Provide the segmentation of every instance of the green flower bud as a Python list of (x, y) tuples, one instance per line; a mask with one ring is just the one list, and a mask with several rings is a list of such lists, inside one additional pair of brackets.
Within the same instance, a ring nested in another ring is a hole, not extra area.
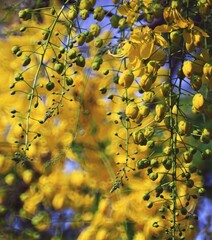
[(101, 30), (101, 27), (97, 24), (92, 24), (90, 27), (90, 31), (94, 37), (96, 37), (100, 34)]
[(150, 166), (150, 160), (148, 159), (140, 159), (142, 160), (138, 160), (136, 163), (136, 165), (138, 169), (142, 169), (146, 168)]
[(156, 172), (151, 173), (149, 174), (149, 178), (153, 181), (155, 181), (158, 177), (158, 173)]
[(98, 71), (100, 67), (100, 64), (97, 62), (93, 62), (92, 65), (92, 69)]
[(22, 66), (26, 66), (30, 64), (31, 60), (29, 56), (25, 55), (22, 60), (23, 60)]
[(86, 20), (89, 16), (89, 11), (85, 9), (81, 10), (80, 10), (79, 14), (82, 20)]
[(102, 47), (103, 44), (103, 40), (100, 38), (96, 38), (94, 42), (94, 46), (98, 48)]
[(94, 14), (93, 15), (94, 19), (99, 20), (97, 21), (102, 21), (105, 15), (104, 9), (100, 6), (97, 6), (94, 10)]
[(113, 15), (110, 19), (111, 26), (114, 28), (118, 28), (119, 24), (120, 17), (117, 15)]
[(19, 18), (20, 18), (24, 21), (30, 20), (32, 15), (31, 14), (30, 9), (26, 8), (28, 9), (20, 10), (19, 13)]
[(59, 62), (54, 65), (54, 70), (59, 74), (61, 74), (63, 72), (64, 68), (64, 64)]
[(147, 142), (146, 138), (145, 138), (143, 133), (142, 130), (137, 130), (139, 131), (134, 131), (132, 135), (134, 143), (138, 145), (145, 145)]
[(74, 82), (72, 78), (70, 77), (71, 78), (66, 78), (66, 82), (67, 86), (69, 86), (73, 85)]
[(19, 50), (20, 52), (20, 47), (18, 46), (13, 46), (11, 50), (13, 54), (16, 54)]
[(150, 166), (156, 168), (160, 167), (159, 166), (159, 163), (157, 159), (151, 159), (150, 162)]
[(76, 50), (72, 49), (71, 49), (67, 52), (67, 56), (71, 59), (73, 59), (77, 57), (77, 53)]
[(185, 151), (183, 154), (184, 159), (186, 163), (190, 163), (192, 161), (193, 155), (190, 151)]
[(144, 202), (145, 201), (148, 201), (150, 198), (150, 194), (149, 193), (145, 193), (143, 197)]
[(46, 85), (46, 89), (49, 91), (53, 90), (55, 86), (55, 84), (53, 82), (49, 81)]
[(82, 67), (86, 66), (85, 65), (85, 58), (84, 57), (80, 55), (80, 56), (77, 57), (76, 61), (76, 65)]

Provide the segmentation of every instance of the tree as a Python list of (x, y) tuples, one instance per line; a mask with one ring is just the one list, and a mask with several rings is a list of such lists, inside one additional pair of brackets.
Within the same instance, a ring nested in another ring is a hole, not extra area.
[[(1, 110), (3, 114), (0, 125), (2, 130), (1, 141), (0, 169), (2, 190), (0, 193), (1, 231), (4, 236), (17, 237), (21, 239), (115, 239), (192, 239), (197, 231), (197, 217), (195, 211), (199, 196), (205, 193), (202, 176), (202, 171), (212, 157), (211, 146), (212, 132), (211, 128), (212, 108), (211, 89), (212, 85), (211, 44), (209, 37), (211, 1), (123, 1), (115, 0), (111, 2), (86, 0), (76, 1), (34, 1), (17, 5), (19, 19), (12, 23), (8, 21), (0, 42), (2, 51), (1, 78)], [(9, 152), (13, 153), (12, 160)]]

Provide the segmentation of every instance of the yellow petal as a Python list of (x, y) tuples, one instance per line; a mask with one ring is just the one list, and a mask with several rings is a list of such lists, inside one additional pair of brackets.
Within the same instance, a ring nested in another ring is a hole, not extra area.
[(125, 5), (121, 5), (123, 6), (119, 6), (117, 10), (120, 15), (126, 16), (129, 10), (129, 8)]
[(166, 48), (167, 48), (168, 45), (166, 40), (160, 35), (159, 34), (155, 34), (155, 39), (156, 41), (161, 47)]
[(142, 44), (140, 48), (140, 55), (142, 59), (148, 59), (151, 55), (153, 50), (154, 44), (154, 43), (152, 40), (150, 43), (146, 44)]
[(199, 32), (205, 37), (209, 37), (209, 35), (204, 31), (200, 28), (196, 26), (194, 26), (193, 29), (197, 30)]
[(165, 25), (167, 24), (163, 24), (161, 25), (160, 25), (154, 28), (154, 32), (161, 33), (171, 32), (173, 29), (173, 27), (171, 26)]

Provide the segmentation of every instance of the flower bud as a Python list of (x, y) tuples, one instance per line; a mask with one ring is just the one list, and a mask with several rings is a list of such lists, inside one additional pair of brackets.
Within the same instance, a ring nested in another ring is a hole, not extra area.
[(114, 28), (118, 28), (119, 24), (120, 17), (119, 16), (114, 14), (110, 19), (111, 26)]
[(77, 53), (76, 50), (72, 49), (71, 49), (67, 52), (67, 56), (71, 59), (73, 59), (77, 57)]
[(49, 81), (46, 85), (46, 89), (49, 91), (53, 90), (55, 86), (55, 84), (53, 82)]
[(23, 60), (22, 66), (26, 66), (30, 64), (31, 60), (29, 56), (25, 55), (22, 60)]
[(142, 99), (144, 102), (149, 103), (153, 102), (154, 100), (155, 93), (152, 91), (147, 91), (149, 92), (144, 92)]
[(102, 47), (103, 43), (103, 40), (100, 38), (96, 38), (94, 42), (95, 47), (99, 48)]
[(210, 160), (212, 157), (212, 151), (209, 149), (205, 149), (203, 153), (202, 154), (202, 160)]
[(145, 145), (147, 142), (146, 138), (145, 138), (143, 133), (142, 130), (137, 130), (139, 131), (134, 131), (132, 137), (133, 135), (133, 140), (135, 144), (140, 145)]
[(100, 33), (101, 29), (99, 25), (97, 24), (91, 24), (90, 29), (90, 31), (94, 37), (97, 37)]
[(79, 8), (82, 9), (90, 10), (93, 6), (92, 1), (88, 0), (81, 0), (80, 3)]
[(125, 88), (129, 88), (133, 82), (134, 78), (134, 75), (132, 71), (130, 70), (125, 70), (121, 75), (118, 82), (119, 84), (120, 85), (124, 87)]
[(161, 92), (164, 97), (168, 97), (171, 90), (171, 87), (169, 83), (168, 83), (165, 82), (161, 84), (160, 89)]
[(142, 76), (139, 83), (140, 87), (145, 91), (151, 90), (150, 89), (153, 83), (154, 82), (152, 77), (148, 74), (146, 74), (142, 75)]
[(192, 75), (191, 82), (190, 83), (193, 90), (197, 91), (201, 88), (202, 84), (202, 80), (199, 76), (195, 75), (193, 77)]
[(203, 109), (205, 102), (204, 96), (200, 93), (196, 93), (198, 94), (195, 94), (192, 100), (193, 107), (198, 111), (201, 111)]
[(184, 74), (187, 78), (191, 78), (193, 73), (193, 63), (192, 62), (188, 60), (187, 62), (186, 60), (183, 64), (182, 70)]
[(30, 20), (32, 16), (30, 10), (31, 9), (26, 8), (28, 9), (20, 10), (19, 13), (19, 18), (20, 18), (24, 21)]
[(185, 151), (183, 154), (183, 156), (185, 163), (190, 163), (192, 161), (193, 155), (190, 151)]
[(149, 174), (149, 178), (153, 181), (155, 181), (158, 177), (158, 173), (157, 172), (153, 172)]
[(82, 46), (85, 42), (86, 38), (85, 34), (81, 33), (79, 33), (76, 37), (76, 41), (79, 46)]
[(150, 166), (150, 160), (148, 159), (140, 159), (142, 160), (138, 160), (136, 163), (136, 165), (138, 169), (142, 169), (146, 168)]
[(206, 63), (203, 68), (203, 72), (207, 80), (208, 78), (211, 82), (212, 80), (212, 65), (211, 65), (208, 63)]
[(68, 13), (68, 19), (73, 20), (76, 18), (78, 13), (77, 14), (77, 10), (75, 6), (71, 5), (69, 10)]
[(147, 139), (148, 138), (152, 137), (155, 131), (156, 130), (152, 127), (146, 127), (144, 130), (144, 135)]
[(86, 66), (85, 65), (85, 58), (82, 56), (78, 56), (76, 60), (76, 65), (82, 67)]
[(4, 178), (5, 183), (10, 186), (13, 185), (16, 179), (16, 176), (12, 173), (8, 173), (10, 174), (7, 174)]
[(13, 46), (11, 50), (13, 54), (16, 54), (19, 50), (20, 52), (20, 47), (18, 46)]
[(181, 120), (178, 124), (178, 133), (181, 135), (185, 135), (189, 136), (191, 134), (192, 130), (192, 125), (189, 123), (183, 120)]
[(144, 105), (143, 104), (140, 108), (139, 106), (139, 112), (144, 118), (148, 116), (150, 112), (150, 110), (148, 106)]
[(62, 208), (64, 204), (65, 199), (65, 195), (62, 193), (57, 193), (54, 197), (52, 201), (52, 204), (55, 209), (58, 210)]
[(127, 117), (133, 119), (135, 119), (137, 117), (139, 110), (138, 106), (134, 102), (130, 102), (127, 106), (125, 112)]
[(54, 65), (54, 70), (59, 74), (61, 74), (63, 72), (64, 68), (64, 64), (59, 62)]
[(32, 181), (33, 175), (33, 171), (29, 169), (28, 169), (24, 171), (22, 175), (23, 181), (27, 184), (28, 184)]
[(80, 10), (79, 14), (82, 20), (86, 20), (89, 16), (89, 11), (85, 9), (81, 9), (83, 10)]
[(97, 6), (94, 10), (94, 14), (93, 15), (94, 19), (99, 20), (97, 21), (102, 21), (105, 15), (105, 13), (103, 7), (99, 6)]
[(165, 105), (161, 104), (157, 104), (155, 108), (156, 118), (159, 122), (160, 121), (164, 118), (166, 111)]

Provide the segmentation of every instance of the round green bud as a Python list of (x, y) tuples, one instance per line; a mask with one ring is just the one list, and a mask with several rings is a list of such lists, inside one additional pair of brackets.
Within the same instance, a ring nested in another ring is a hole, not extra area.
[(49, 81), (46, 85), (46, 89), (49, 91), (53, 90), (55, 86), (55, 84), (53, 82)]
[(80, 10), (79, 14), (82, 20), (86, 20), (89, 16), (89, 11), (85, 9), (81, 9), (83, 10)]
[(20, 29), (20, 32), (24, 32), (27, 28), (24, 26), (23, 25)]
[(59, 62), (54, 65), (54, 70), (59, 74), (61, 74), (63, 72), (64, 68), (64, 64)]
[(158, 173), (157, 172), (153, 172), (149, 174), (149, 178), (153, 181), (155, 181), (158, 177)]
[(73, 49), (71, 49), (67, 52), (67, 56), (71, 59), (73, 59), (77, 57), (77, 51)]
[(76, 36), (76, 41), (79, 46), (82, 46), (85, 42), (86, 38), (85, 34), (81, 33)]
[(97, 21), (102, 21), (105, 15), (105, 14), (104, 10), (102, 6), (97, 6), (94, 10), (94, 14), (93, 15), (94, 19), (99, 20)]
[(70, 77), (71, 78), (66, 78), (66, 82), (67, 86), (69, 86), (73, 85), (73, 81), (74, 82), (72, 78)]
[(138, 169), (142, 169), (146, 168), (150, 166), (150, 160), (148, 159), (142, 159), (137, 161), (136, 165)]
[(150, 194), (149, 193), (145, 193), (143, 197), (144, 202), (145, 201), (148, 201), (150, 198)]
[(94, 37), (96, 37), (100, 34), (101, 30), (101, 27), (97, 24), (91, 24), (90, 28), (90, 32), (92, 33)]
[(94, 42), (94, 46), (98, 48), (102, 47), (103, 44), (103, 40), (100, 38), (96, 38)]
[(114, 28), (118, 28), (119, 24), (120, 17), (117, 15), (113, 15), (110, 19), (111, 26)]
[(23, 60), (22, 66), (26, 66), (30, 64), (31, 60), (29, 56), (25, 55), (22, 60)]
[(154, 203), (151, 202), (147, 203), (147, 207), (150, 208), (154, 207), (153, 206), (153, 204)]
[(30, 10), (31, 9), (26, 8), (28, 9), (20, 10), (18, 16), (19, 14), (19, 18), (20, 18), (24, 21), (26, 21), (32, 18), (30, 17), (32, 16)]
[(85, 65), (85, 58), (81, 55), (77, 57), (76, 61), (76, 65), (82, 67), (86, 66)]
[(20, 47), (18, 46), (13, 46), (11, 50), (13, 54), (15, 54), (20, 51)]

